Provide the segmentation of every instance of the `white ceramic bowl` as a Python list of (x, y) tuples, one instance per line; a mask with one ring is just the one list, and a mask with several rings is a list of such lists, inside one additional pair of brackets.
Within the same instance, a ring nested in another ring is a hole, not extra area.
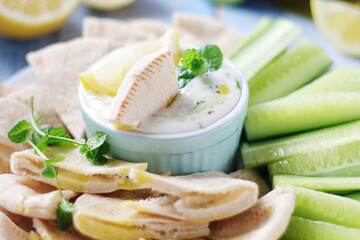
[(187, 133), (152, 135), (125, 131), (114, 128), (90, 112), (86, 104), (84, 97), (85, 90), (81, 84), (79, 88), (79, 98), (82, 114), (86, 124), (86, 132), (88, 137), (92, 136), (96, 131), (104, 131), (108, 136), (107, 141), (110, 145), (110, 150), (109, 154), (119, 159), (134, 162), (148, 162), (148, 171), (158, 173), (170, 171), (172, 175), (179, 175), (211, 170), (219, 170), (228, 172), (232, 170), (234, 156), (238, 147), (243, 124), (247, 109), (249, 94), (248, 86), (246, 80), (240, 72), (229, 60), (225, 59), (226, 63), (235, 69), (238, 79), (240, 79), (241, 95), (239, 102), (231, 112), (219, 120), (205, 128)]

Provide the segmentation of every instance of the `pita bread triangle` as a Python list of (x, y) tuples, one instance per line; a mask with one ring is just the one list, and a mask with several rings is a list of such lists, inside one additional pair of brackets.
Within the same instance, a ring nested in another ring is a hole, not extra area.
[(256, 203), (258, 194), (258, 187), (256, 183), (232, 178), (223, 173), (214, 171), (183, 176), (172, 177), (168, 176), (162, 176), (135, 169), (130, 170), (129, 177), (142, 187), (150, 188), (155, 191), (171, 195), (158, 198), (150, 199), (139, 201), (131, 201), (122, 203), (126, 206), (179, 219), (201, 222), (211, 221), (232, 216), (245, 211)]
[[(45, 151), (45, 155), (50, 158), (65, 157), (63, 161), (53, 164), (57, 169), (59, 173), (59, 177), (62, 188), (76, 192), (101, 193), (113, 192), (119, 189), (135, 189), (139, 187), (136, 184), (127, 180), (128, 174), (131, 168), (138, 168), (144, 170), (147, 168), (147, 163), (130, 163), (115, 159), (110, 159), (104, 166), (98, 166), (94, 165), (87, 160), (85, 156), (80, 153), (78, 147), (60, 146), (51, 146)], [(56, 186), (54, 179), (46, 178), (41, 175), (44, 160), (31, 149), (20, 152), (13, 153), (11, 157), (11, 169), (16, 175), (25, 176)]]
[[(127, 195), (123, 198), (120, 197), (116, 198), (103, 197), (94, 195), (84, 194), (76, 200), (75, 205), (78, 209), (74, 215), (74, 224), (77, 230), (83, 234), (90, 236), (97, 239), (111, 239), (115, 240), (125, 239), (129, 240), (143, 238), (167, 239), (172, 238), (188, 238), (209, 235), (208, 223), (197, 223), (178, 220), (154, 214), (144, 212), (134, 209), (125, 207), (121, 205), (122, 199), (128, 199), (132, 197)], [(138, 199), (135, 195), (133, 199)]]
[(295, 194), (293, 190), (289, 188), (279, 188), (270, 192), (259, 200), (255, 206), (244, 212), (233, 217), (213, 222), (210, 223), (210, 238), (215, 239), (250, 240), (275, 240), (280, 238), (286, 229), (295, 206)]
[(85, 71), (90, 65), (110, 51), (112, 46), (108, 40), (87, 38), (87, 39), (80, 38), (63, 43), (54, 44), (34, 52), (28, 53), (27, 58), (28, 62), (34, 70), (37, 77), (43, 84), (49, 88), (49, 93), (51, 96), (51, 100), (56, 110), (72, 136), (77, 139), (82, 137), (85, 125), (82, 118), (77, 96), (77, 92), (79, 83), (78, 77), (78, 73)]

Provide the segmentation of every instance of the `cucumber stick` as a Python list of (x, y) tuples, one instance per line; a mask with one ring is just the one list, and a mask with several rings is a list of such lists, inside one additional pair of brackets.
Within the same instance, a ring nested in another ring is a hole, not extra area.
[(315, 80), (311, 83), (297, 90), (290, 94), (290, 96), (307, 94), (323, 92), (360, 92), (360, 69), (351, 70), (346, 67), (342, 67), (327, 73)]
[(360, 118), (360, 93), (353, 93), (331, 92), (329, 93), (318, 93), (303, 95), (287, 97), (256, 105), (249, 108), (247, 114), (245, 121), (245, 128), (247, 136), (249, 140), (255, 140), (273, 136), (298, 132), (338, 124), (355, 120)]
[(308, 220), (300, 217), (292, 216), (287, 230), (281, 239), (284, 240), (353, 240), (360, 239), (360, 229), (354, 228), (350, 228), (346, 227), (325, 222)]
[(293, 215), (316, 221), (322, 221), (331, 223), (347, 227), (354, 228), (360, 228), (360, 202), (355, 200), (340, 196), (336, 195), (313, 190), (297, 187), (291, 187), (295, 191), (296, 197), (295, 209)]
[(316, 77), (330, 66), (333, 63), (324, 50), (316, 44), (308, 40), (304, 40), (296, 46), (283, 54), (265, 67), (248, 81), (250, 93), (249, 106), (279, 98), (285, 96), (295, 90), (304, 85)]
[(277, 174), (273, 176), (273, 187), (284, 187), (291, 186), (300, 187), (331, 193), (345, 193), (355, 191), (360, 191), (360, 177), (315, 177), (292, 175), (281, 174)]
[(286, 137), (266, 141), (247, 144), (248, 143), (243, 144), (241, 148), (242, 159), (246, 168), (257, 167), (268, 163), (295, 156), (295, 155), (304, 154), (311, 152), (320, 150), (324, 148), (329, 148), (350, 143), (356, 138), (360, 136), (360, 121), (353, 122), (336, 126)]
[(241, 41), (233, 47), (227, 55), (227, 57), (231, 60), (237, 55), (239, 51), (240, 51), (248, 45), (255, 39), (265, 32), (271, 25), (271, 23), (270, 19), (264, 17), (264, 18), (261, 19), (247, 37), (242, 41)]
[(284, 159), (277, 162), (270, 163), (268, 167), (271, 175), (278, 174), (290, 174), (312, 176), (360, 176), (360, 139), (354, 140), (352, 142), (334, 147), (330, 147), (316, 151), (294, 156), (294, 157)]
[(259, 36), (256, 38), (249, 44), (239, 51), (237, 53), (232, 59), (233, 63), (241, 70), (246, 79), (250, 79), (253, 76), (268, 63), (286, 49), (286, 48), (296, 37), (299, 34), (300, 30), (295, 24), (290, 21), (283, 19), (278, 19)]
[(350, 198), (355, 200), (360, 201), (360, 191), (356, 192), (355, 192), (343, 195), (345, 197)]

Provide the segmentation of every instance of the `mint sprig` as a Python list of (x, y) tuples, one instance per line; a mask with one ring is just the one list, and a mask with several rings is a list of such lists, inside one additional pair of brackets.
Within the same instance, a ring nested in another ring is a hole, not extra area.
[(179, 83), (179, 88), (185, 87), (191, 80), (197, 76), (200, 76), (206, 73), (218, 70), (222, 65), (223, 59), (223, 55), (221, 51), (218, 46), (214, 45), (206, 45), (198, 50), (194, 49), (187, 49), (183, 54), (182, 61), (181, 59), (182, 67), (181, 65), (177, 67), (177, 72)]
[[(22, 120), (12, 127), (8, 133), (8, 138), (15, 143), (19, 143), (26, 142), (33, 147), (36, 153), (44, 159), (44, 167), (41, 173), (43, 177), (50, 178), (55, 178), (56, 184), (62, 200), (56, 211), (58, 224), (61, 230), (65, 230), (72, 225), (72, 214), (75, 210), (74, 205), (64, 199), (62, 192), (58, 175), (58, 171), (53, 164), (64, 160), (64, 157), (61, 157), (53, 159), (49, 159), (44, 153), (47, 148), (47, 146), (57, 144), (65, 144), (75, 146), (81, 146), (80, 153), (85, 155), (88, 160), (95, 165), (103, 165), (107, 163), (108, 159), (105, 155), (109, 152), (109, 145), (106, 141), (107, 135), (104, 133), (99, 131), (94, 134), (92, 138), (89, 138), (85, 143), (85, 140), (77, 140), (71, 139), (65, 129), (61, 127), (54, 127), (50, 125), (37, 126), (37, 122), (44, 116), (42, 115), (37, 119), (35, 121), (33, 105), (33, 97), (31, 97), (30, 106), (30, 123), (25, 120)], [(29, 137), (31, 132), (32, 141)]]

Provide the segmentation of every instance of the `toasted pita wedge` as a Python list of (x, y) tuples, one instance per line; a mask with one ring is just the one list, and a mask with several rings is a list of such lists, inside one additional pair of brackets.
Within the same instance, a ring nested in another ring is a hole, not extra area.
[(0, 240), (9, 240), (13, 239), (20, 240), (28, 240), (30, 236), (30, 234), (31, 233), (27, 232), (16, 225), (8, 216), (1, 212), (0, 213)]
[[(208, 223), (193, 223), (169, 218), (154, 214), (147, 213), (130, 208), (125, 207), (121, 205), (122, 198), (111, 198), (85, 194), (76, 200), (75, 205), (78, 209), (73, 216), (73, 221), (76, 228), (81, 233), (96, 239), (110, 239), (114, 240), (121, 239), (136, 240), (142, 237), (147, 239), (151, 238), (158, 239), (181, 238), (188, 238), (209, 235)], [(124, 199), (129, 199), (128, 194)]]
[(252, 169), (242, 169), (237, 171), (236, 171), (229, 174), (229, 176), (233, 177), (233, 178), (251, 181), (257, 183), (259, 187), (259, 198), (263, 197), (265, 195), (272, 190), (270, 189), (269, 185), (265, 181), (259, 174), (256, 170)]
[(80, 240), (89, 239), (85, 237), (84, 237), (77, 233), (73, 233), (66, 231), (62, 231), (55, 225), (53, 225), (47, 221), (36, 218), (34, 218), (33, 221), (34, 227), (36, 231), (40, 236), (42, 240)]
[(77, 91), (79, 82), (78, 77), (78, 73), (85, 71), (90, 65), (103, 56), (111, 49), (110, 41), (102, 39), (84, 39), (80, 38), (63, 43), (57, 43), (40, 50), (28, 54), (27, 59), (29, 63), (35, 71), (36, 75), (40, 81), (49, 88), (49, 92), (55, 108), (59, 114), (63, 122), (74, 138), (80, 138), (83, 134), (85, 126), (83, 122), (77, 97)]
[(203, 222), (226, 218), (245, 211), (256, 203), (258, 194), (258, 187), (256, 183), (232, 178), (221, 172), (211, 172), (199, 173), (186, 176), (170, 177), (172, 176), (162, 176), (135, 169), (131, 169), (129, 176), (136, 183), (144, 187), (151, 188), (153, 190), (172, 195), (159, 198), (140, 201), (124, 202), (127, 206), (162, 215), (184, 220)]
[(109, 121), (117, 125), (136, 127), (140, 125), (142, 120), (158, 111), (161, 107), (166, 107), (178, 92), (178, 81), (175, 67), (172, 55), (168, 47), (165, 47), (154, 53), (147, 55), (134, 65), (126, 75), (119, 89), (111, 107), (112, 111)]
[(30, 120), (30, 100), (31, 96), (34, 96), (34, 101), (35, 115), (40, 116), (41, 112), (45, 114), (43, 118), (39, 123), (39, 125), (44, 124), (49, 124), (55, 126), (63, 126), (58, 115), (53, 109), (53, 107), (50, 103), (49, 97), (47, 93), (47, 89), (45, 87), (35, 86), (24, 87), (22, 89), (13, 92), (5, 96), (0, 98), (0, 111), (2, 114), (0, 121), (0, 173), (6, 173), (10, 172), (10, 157), (13, 152), (23, 150), (29, 147), (26, 143), (19, 144), (11, 142), (8, 138), (8, 132), (16, 123), (24, 119), (28, 121)]
[[(137, 185), (127, 180), (127, 176), (129, 172), (130, 168), (138, 168), (144, 170), (147, 168), (147, 163), (130, 163), (114, 159), (110, 159), (107, 164), (100, 166), (96, 166), (89, 162), (84, 155), (80, 154), (79, 148), (63, 146), (54, 146), (49, 148), (45, 151), (45, 155), (50, 158), (56, 158), (62, 156), (66, 158), (63, 161), (53, 164), (58, 169), (60, 182), (62, 188), (77, 192), (98, 193), (103, 193), (112, 192), (121, 189), (138, 189)], [(41, 172), (43, 168), (43, 162), (45, 161), (32, 150), (13, 153), (11, 159), (11, 169), (15, 174), (32, 178), (49, 184), (55, 187), (55, 180), (43, 177), (42, 178)]]
[[(0, 205), (7, 210), (20, 215), (30, 217), (35, 217), (52, 220), (56, 220), (56, 211), (58, 204), (62, 201), (58, 190), (53, 187), (26, 177), (21, 177), (10, 174), (2, 174), (0, 177)], [(76, 196), (76, 193), (66, 190), (63, 193), (64, 198), (68, 200), (69, 199)]]
[(4, 84), (0, 84), (0, 98), (8, 95), (16, 91), (20, 90), (26, 86), (18, 85)]
[(198, 16), (185, 13), (175, 13), (173, 16), (173, 21), (176, 29), (181, 29), (185, 30), (200, 39), (206, 44), (217, 44), (225, 55), (231, 48), (231, 47), (241, 39), (242, 39), (242, 35), (236, 30), (232, 28), (225, 25), (217, 20)]
[(243, 213), (226, 219), (213, 222), (210, 223), (211, 232), (210, 237), (213, 239), (252, 240), (275, 240), (280, 238), (286, 229), (295, 206), (295, 194), (293, 190), (289, 188), (280, 188), (272, 191), (259, 200), (257, 204), (250, 209)]
[(151, 19), (139, 19), (128, 22), (121, 21), (112, 19), (108, 19), (92, 17), (88, 17), (83, 20), (83, 37), (87, 38), (91, 37), (95, 37), (108, 39), (118, 43), (120, 45), (125, 45), (148, 40), (153, 40), (158, 38), (165, 33), (165, 32), (169, 27), (168, 25), (162, 22)]
[(27, 217), (13, 213), (0, 206), (0, 212), (5, 214), (8, 218), (10, 218), (13, 223), (14, 223), (19, 227), (27, 232), (29, 232), (34, 229), (33, 228), (32, 218)]

